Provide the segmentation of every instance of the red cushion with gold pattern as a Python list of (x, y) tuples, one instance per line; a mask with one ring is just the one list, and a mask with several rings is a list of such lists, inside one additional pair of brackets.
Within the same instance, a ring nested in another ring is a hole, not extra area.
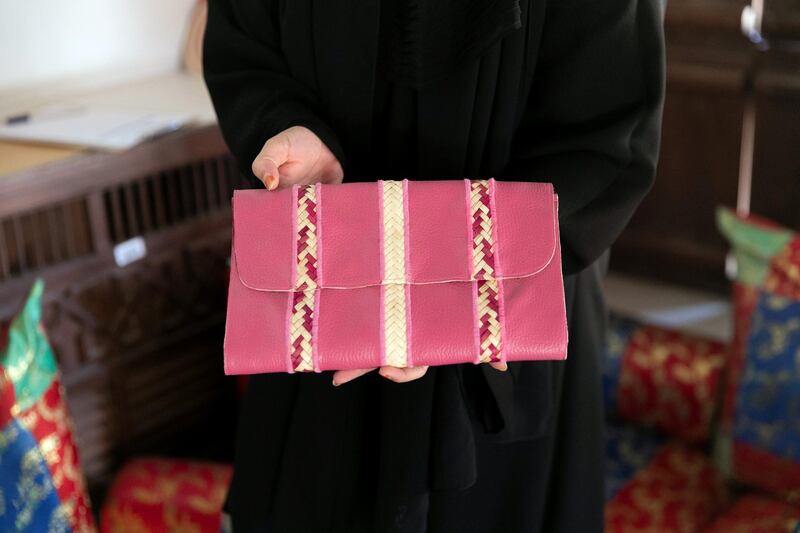
[(756, 494), (746, 494), (714, 521), (710, 526), (703, 530), (703, 533), (759, 533), (796, 532), (800, 527), (800, 507), (790, 505), (786, 503)]
[(608, 391), (609, 401), (613, 402), (612, 413), (628, 421), (654, 428), (692, 443), (705, 442), (709, 437), (719, 383), (726, 356), (726, 347), (721, 343), (657, 326), (639, 325), (631, 328), (616, 365), (618, 377), (613, 385), (606, 379), (606, 387), (612, 386), (616, 390)]
[(607, 532), (617, 533), (649, 531), (659, 532), (676, 531), (686, 532), (697, 531), (712, 520), (726, 505), (728, 498), (727, 490), (720, 475), (704, 455), (698, 451), (679, 444), (670, 444), (657, 454), (651, 462), (634, 476), (607, 504), (605, 510), (605, 524)]
[(206, 462), (158, 458), (138, 458), (127, 463), (117, 475), (101, 511), (101, 531), (110, 533), (118, 531), (133, 531), (166, 532), (171, 531), (220, 532), (222, 509), (233, 469), (229, 465)]

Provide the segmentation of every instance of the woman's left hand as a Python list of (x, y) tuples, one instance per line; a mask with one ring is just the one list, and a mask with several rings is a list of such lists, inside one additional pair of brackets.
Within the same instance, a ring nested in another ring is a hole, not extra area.
[[(423, 366), (408, 368), (401, 368), (390, 366), (382, 366), (379, 371), (381, 376), (397, 383), (403, 383), (412, 381), (420, 378), (424, 376), (428, 370), (428, 366)], [(363, 369), (341, 370), (334, 373), (333, 380), (333, 385), (338, 386), (348, 382), (376, 369), (372, 368), (370, 369)], [(507, 371), (507, 363), (489, 363), (492, 367), (499, 371)]]

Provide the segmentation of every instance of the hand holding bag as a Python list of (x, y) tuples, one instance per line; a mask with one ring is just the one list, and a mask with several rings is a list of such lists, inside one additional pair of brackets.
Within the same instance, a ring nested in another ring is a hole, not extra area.
[(558, 199), (550, 183), (465, 180), (440, 181), (387, 181), (299, 186), (276, 191), (246, 190), (234, 191), (231, 269), (224, 352), (226, 374), (323, 371), (390, 366), (403, 367), (566, 358), (567, 328), (558, 226)]

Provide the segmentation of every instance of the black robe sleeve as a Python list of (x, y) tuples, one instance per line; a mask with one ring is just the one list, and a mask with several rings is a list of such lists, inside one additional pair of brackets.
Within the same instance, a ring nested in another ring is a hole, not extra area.
[[(653, 183), (658, 155), (664, 91), (664, 68), (663, 13), (658, 0), (552, 0), (546, 4), (540, 50), (531, 90), (512, 144), (511, 157), (502, 178), (552, 182), (559, 197), (559, 215), (563, 275), (572, 276), (597, 261), (616, 239)], [(543, 410), (542, 394), (533, 394), (541, 385), (522, 384), (538, 374), (528, 365), (511, 364), (508, 375), (482, 368), (505, 433), (512, 439), (538, 435), (537, 414)], [(570, 342), (584, 334), (574, 324), (570, 324)]]
[(344, 165), (344, 154), (336, 135), (323, 117), (319, 100), (315, 92), (291, 74), (279, 47), (279, 26), (277, 22), (277, 2), (248, 2), (232, 0), (214, 0), (209, 3), (208, 21), (204, 39), (203, 58), (204, 77), (226, 142), (244, 175), (253, 178), (251, 164), (267, 140), (276, 134), (292, 126), (304, 126), (313, 131)]
[(663, 12), (659, 0), (552, 0), (547, 3), (539, 57), (528, 101), (512, 147), (512, 155), (505, 176), (533, 176), (536, 180), (552, 182), (559, 196), (559, 217), (564, 275), (573, 274), (595, 261), (616, 239), (653, 183), (658, 153), (664, 84)]

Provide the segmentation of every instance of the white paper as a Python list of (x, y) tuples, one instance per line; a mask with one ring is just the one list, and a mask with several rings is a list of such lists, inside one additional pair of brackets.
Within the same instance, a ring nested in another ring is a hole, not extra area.
[(0, 139), (5, 139), (89, 147), (107, 150), (124, 150), (152, 137), (177, 130), (188, 122), (189, 115), (181, 113), (161, 113), (89, 109), (78, 109), (61, 113), (45, 114), (38, 116), (34, 113), (29, 121), (23, 123), (7, 125), (0, 125)]

